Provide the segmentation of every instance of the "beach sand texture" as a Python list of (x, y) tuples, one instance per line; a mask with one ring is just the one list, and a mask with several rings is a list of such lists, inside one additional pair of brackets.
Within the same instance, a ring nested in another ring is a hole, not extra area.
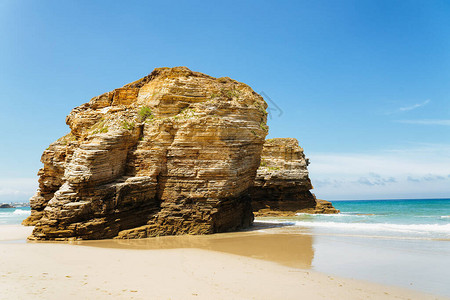
[[(290, 241), (297, 247), (286, 247), (287, 236), (272, 234), (265, 235), (250, 233), (243, 233), (232, 243), (225, 243), (217, 235), (196, 237), (189, 236), (162, 238), (155, 243), (148, 240), (130, 241), (87, 241), (76, 244), (42, 242), (36, 243), (23, 243), (23, 232), (18, 225), (15, 238), (21, 238), (22, 242), (6, 241), (0, 242), (0, 299), (446, 299), (399, 288), (386, 286), (350, 279), (341, 278), (303, 269), (308, 267), (313, 257), (313, 252), (307, 236), (291, 237)], [(293, 261), (297, 262), (296, 267), (289, 266)], [(191, 248), (177, 248), (184, 245)], [(306, 246), (298, 251), (301, 244)]]

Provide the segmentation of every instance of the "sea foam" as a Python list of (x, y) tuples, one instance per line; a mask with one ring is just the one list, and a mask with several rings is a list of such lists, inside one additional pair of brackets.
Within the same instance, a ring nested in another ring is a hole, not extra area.
[(356, 223), (340, 222), (300, 221), (283, 221), (275, 220), (271, 221), (265, 220), (257, 220), (257, 222), (281, 224), (288, 226), (295, 226), (313, 228), (321, 228), (343, 230), (359, 231), (382, 232), (413, 233), (420, 234), (445, 234), (450, 236), (450, 224), (405, 224), (383, 223)]
[(298, 221), (293, 223), (298, 226), (313, 227), (340, 228), (345, 229), (365, 230), (378, 231), (385, 231), (408, 232), (412, 233), (417, 232), (428, 233), (426, 232), (435, 233), (446, 233), (450, 234), (450, 224), (404, 224), (382, 223), (350, 223), (328, 222), (316, 222)]
[(31, 211), (27, 210), (17, 209), (12, 213), (15, 215), (30, 215), (31, 213)]

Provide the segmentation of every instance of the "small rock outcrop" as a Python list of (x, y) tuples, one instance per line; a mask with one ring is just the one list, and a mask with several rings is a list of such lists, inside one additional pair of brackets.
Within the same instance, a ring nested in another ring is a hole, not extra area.
[(313, 213), (320, 214), (330, 214), (339, 213), (340, 211), (333, 207), (332, 203), (328, 201), (320, 199), (316, 199), (316, 205), (315, 209)]
[(309, 162), (304, 153), (297, 140), (293, 138), (274, 138), (266, 141), (263, 148), (260, 164), (252, 191), (252, 202), (253, 210), (256, 216), (290, 216), (300, 212), (309, 213), (338, 213), (339, 211), (334, 208), (330, 202), (323, 200), (318, 200), (310, 191), (313, 187), (309, 178), (309, 173), (307, 167)]
[(0, 204), (0, 208), (13, 208), (15, 207), (9, 204)]
[(30, 201), (32, 213), (23, 223), (36, 226), (29, 239), (52, 240), (117, 238), (138, 238), (162, 235), (199, 234), (229, 231), (251, 225), (253, 221), (249, 192), (260, 163), (261, 152), (268, 129), (266, 125), (267, 105), (263, 98), (246, 85), (229, 78), (216, 78), (181, 67), (155, 69), (150, 75), (112, 91), (93, 98), (88, 102), (72, 110), (65, 121), (71, 128), (70, 133), (51, 144), (42, 156), (43, 167), (39, 172), (39, 189)]

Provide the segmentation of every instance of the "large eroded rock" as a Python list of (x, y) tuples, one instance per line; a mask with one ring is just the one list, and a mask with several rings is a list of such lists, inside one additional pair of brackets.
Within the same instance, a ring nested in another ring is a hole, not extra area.
[(252, 205), (256, 216), (270, 216), (293, 215), (298, 212), (311, 213), (335, 213), (339, 212), (327, 201), (317, 199), (310, 191), (313, 187), (309, 178), (309, 173), (307, 168), (309, 161), (305, 157), (303, 150), (296, 139), (292, 138), (276, 138), (265, 141), (260, 164), (252, 191)]
[(30, 238), (58, 240), (75, 239), (95, 239), (116, 237), (127, 238), (180, 234), (201, 234), (227, 231), (252, 225), (253, 217), (248, 190), (253, 183), (260, 160), (260, 156), (267, 130), (265, 101), (247, 85), (228, 78), (215, 78), (181, 67), (155, 69), (151, 74), (137, 81), (94, 98), (90, 101), (72, 110), (66, 120), (71, 129), (70, 133), (51, 144), (42, 156), (43, 167), (39, 172), (39, 189), (30, 201), (33, 214), (23, 224), (36, 226)]

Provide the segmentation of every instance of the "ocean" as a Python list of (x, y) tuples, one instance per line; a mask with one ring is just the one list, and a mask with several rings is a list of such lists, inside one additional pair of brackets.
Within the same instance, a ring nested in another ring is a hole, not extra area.
[[(420, 239), (450, 241), (450, 199), (421, 199), (417, 200), (371, 200), (349, 201), (333, 201), (333, 205), (340, 210), (341, 214), (327, 214), (321, 215), (299, 214), (295, 217), (275, 218), (258, 218), (256, 222), (264, 222), (284, 225), (291, 230), (296, 230), (307, 233), (341, 235), (372, 237), (382, 237), (396, 239)], [(30, 213), (30, 207), (22, 207), (20, 208), (0, 208), (0, 225), (9, 225), (20, 224)]]
[(270, 233), (311, 236), (312, 253), (310, 268), (317, 271), (344, 277), (361, 279), (388, 285), (399, 286), (450, 297), (450, 199), (428, 199), (408, 200), (332, 201), (333, 205), (342, 212), (334, 215), (312, 215), (302, 214), (287, 218), (257, 218), (256, 222), (280, 227), (261, 230)]
[(0, 208), (0, 226), (3, 225), (16, 225), (21, 224), (21, 223), (25, 218), (29, 216), (31, 212), (29, 207), (21, 207), (19, 208)]
[(450, 199), (421, 199), (419, 200), (372, 200), (350, 201), (333, 201), (333, 205), (340, 210), (341, 214), (329, 214), (321, 215), (299, 214), (295, 217), (279, 218), (260, 218), (259, 222), (265, 222), (283, 224), (295, 230), (310, 232), (316, 234), (325, 234), (342, 235), (399, 239), (420, 239), (450, 241)]

